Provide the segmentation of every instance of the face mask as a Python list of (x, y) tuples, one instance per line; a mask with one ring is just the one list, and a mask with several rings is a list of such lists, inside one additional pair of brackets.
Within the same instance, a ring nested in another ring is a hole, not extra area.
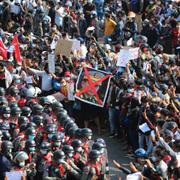
[(31, 113), (27, 114), (27, 117), (30, 117), (31, 115)]
[(35, 148), (34, 147), (30, 147), (29, 150), (30, 152), (34, 152), (35, 150)]
[(9, 118), (10, 116), (10, 114), (4, 114), (5, 119), (6, 118)]
[(51, 139), (53, 135), (54, 134), (48, 134), (48, 138)]
[(82, 147), (78, 147), (80, 148), (77, 148), (77, 152), (82, 152)]
[(46, 153), (47, 155), (47, 150), (40, 150), (41, 154), (45, 155)]
[(71, 158), (73, 155), (73, 153), (69, 153), (71, 154), (67, 155)]
[(16, 85), (17, 84), (20, 84), (22, 82), (20, 81), (22, 80), (19, 79), (15, 80)]
[(89, 135), (88, 140), (91, 140), (92, 138), (92, 136), (90, 136)]
[(25, 165), (25, 161), (21, 162), (19, 164), (20, 167), (24, 167)]
[(65, 77), (66, 82), (67, 81), (70, 81), (70, 77)]
[(17, 117), (20, 117), (20, 114), (16, 114)]
[(12, 149), (10, 149), (9, 148), (8, 153), (12, 153)]
[(152, 156), (154, 157), (151, 157), (152, 162), (156, 162), (157, 161), (156, 157)]
[(12, 123), (10, 125), (11, 128), (15, 128), (16, 124)]
[(100, 161), (100, 158), (98, 156), (97, 161)]
[(36, 135), (30, 135), (28, 136), (29, 140), (32, 140), (30, 141), (34, 140), (35, 136)]

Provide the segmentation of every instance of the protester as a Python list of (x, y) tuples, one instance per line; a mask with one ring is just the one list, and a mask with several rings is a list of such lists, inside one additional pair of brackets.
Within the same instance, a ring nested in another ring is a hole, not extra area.
[(0, 2), (0, 110), (1, 114), (0, 121), (0, 179), (8, 179), (10, 172), (19, 172), (22, 178), (33, 179), (109, 179), (107, 146), (103, 139), (92, 140), (93, 131), (87, 127), (97, 126), (98, 135), (102, 134), (104, 129), (109, 133), (108, 138), (120, 139), (124, 144), (127, 155), (135, 158), (134, 162), (129, 163), (130, 169), (123, 167), (118, 161), (113, 161), (114, 165), (126, 174), (127, 178), (150, 179), (180, 179), (180, 132), (179, 128), (180, 120), (180, 66), (179, 45), (180, 31), (179, 0), (159, 1), (153, 0), (133, 1), (84, 0), (68, 1), (42, 0), (5, 0)]

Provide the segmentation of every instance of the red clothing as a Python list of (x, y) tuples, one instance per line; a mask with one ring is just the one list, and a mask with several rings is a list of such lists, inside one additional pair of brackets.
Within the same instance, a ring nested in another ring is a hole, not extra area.
[(172, 44), (175, 48), (177, 46), (178, 42), (179, 33), (178, 28), (172, 28), (171, 32), (172, 38)]

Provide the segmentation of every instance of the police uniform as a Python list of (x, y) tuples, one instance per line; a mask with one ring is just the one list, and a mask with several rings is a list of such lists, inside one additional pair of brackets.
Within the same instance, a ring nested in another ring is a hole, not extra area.
[(82, 180), (93, 180), (91, 179), (96, 180), (94, 179), (99, 180), (101, 179), (101, 166), (100, 168), (99, 163), (95, 163), (97, 164), (89, 164), (84, 168), (83, 173), (81, 179)]

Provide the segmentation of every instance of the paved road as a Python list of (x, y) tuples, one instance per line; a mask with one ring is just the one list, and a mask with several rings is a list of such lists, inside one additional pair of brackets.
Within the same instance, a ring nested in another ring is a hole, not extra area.
[(117, 180), (119, 176), (121, 176), (123, 180), (125, 179), (125, 175), (119, 170), (113, 167), (112, 162), (112, 160), (115, 160), (121, 163), (121, 165), (126, 165), (124, 166), (128, 167), (128, 163), (132, 160), (127, 154), (128, 153), (122, 150), (123, 146), (123, 144), (120, 140), (113, 138), (109, 138), (107, 134), (103, 135), (100, 136), (96, 135), (95, 134), (95, 138), (102, 138), (106, 141), (107, 145), (109, 161), (110, 171), (110, 179), (113, 180)]

